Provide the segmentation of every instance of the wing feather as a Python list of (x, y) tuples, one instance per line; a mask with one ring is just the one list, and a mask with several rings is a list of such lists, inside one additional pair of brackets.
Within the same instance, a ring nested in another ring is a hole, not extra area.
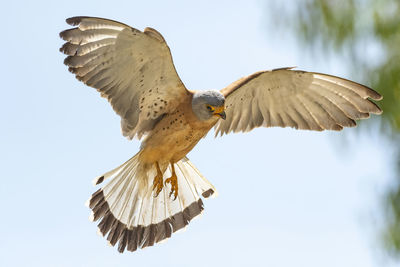
[(358, 111), (366, 113), (371, 112), (375, 113), (379, 112), (380, 109), (374, 103), (369, 101), (365, 101), (365, 99), (354, 91), (347, 87), (341, 87), (336, 84), (333, 84), (327, 81), (321, 80), (315, 81), (315, 85), (319, 86), (321, 90), (326, 92), (327, 93), (333, 93), (341, 97), (351, 104), (356, 107)]
[[(332, 101), (326, 96), (322, 94), (317, 93), (321, 90), (317, 90), (313, 92), (305, 92), (306, 97), (308, 97), (314, 99), (314, 101), (318, 101), (325, 111), (329, 113), (329, 115), (333, 118), (336, 123), (342, 126), (351, 127), (355, 126), (355, 125), (354, 121), (349, 118), (343, 111), (343, 110)], [(313, 89), (313, 84), (309, 89)]]
[[(236, 128), (245, 129), (247, 128), (248, 123), (251, 119), (251, 115), (252, 111), (251, 109), (245, 109), (240, 117), (240, 119)], [(247, 99), (247, 101), (246, 102), (241, 105), (243, 106), (250, 106), (251, 104), (252, 99)]]
[(190, 96), (190, 92), (184, 86), (176, 72), (169, 49), (162, 35), (153, 29), (147, 28), (142, 32), (125, 24), (110, 20), (92, 17), (75, 17), (67, 19), (67, 23), (77, 27), (60, 32), (60, 37), (67, 42), (59, 50), (67, 55), (64, 62), (75, 75), (77, 79), (92, 87), (96, 88), (111, 104), (115, 112), (120, 115), (123, 135), (131, 138), (136, 137), (140, 138), (154, 127), (154, 126), (164, 114), (174, 111), (179, 104)]
[(352, 127), (356, 125), (355, 120), (368, 118), (372, 114), (381, 114), (381, 109), (371, 100), (379, 100), (383, 97), (372, 89), (352, 81), (330, 75), (282, 68), (270, 71), (257, 72), (247, 77), (242, 78), (220, 91), (226, 97), (226, 120), (219, 120), (215, 127), (216, 135), (222, 135), (230, 132), (249, 131), (256, 127), (262, 126), (269, 127), (275, 126), (322, 131), (323, 130), (341, 130), (345, 127)]
[(292, 105), (288, 105), (287, 111), (288, 113), (291, 117), (294, 122), (296, 122), (297, 126), (297, 128), (295, 127), (297, 129), (307, 129), (310, 127), (309, 125), (302, 115), (296, 108), (296, 107)]
[(304, 117), (308, 125), (310, 130), (322, 131), (320, 130), (322, 130), (317, 121), (315, 117), (312, 113), (307, 105), (296, 95), (295, 99), (291, 101), (294, 108), (298, 110), (300, 115), (301, 114)]
[(261, 112), (259, 108), (258, 99), (254, 98), (252, 101), (251, 110), (252, 108), (252, 119), (246, 131), (249, 131), (255, 127), (259, 127), (263, 124), (263, 120), (264, 120)]

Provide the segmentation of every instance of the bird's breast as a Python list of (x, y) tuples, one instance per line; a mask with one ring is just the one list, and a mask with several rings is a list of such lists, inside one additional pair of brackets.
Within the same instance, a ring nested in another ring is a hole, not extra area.
[(215, 123), (214, 121), (206, 122), (199, 121), (191, 111), (191, 110), (178, 108), (174, 113), (168, 114), (161, 120), (143, 142), (142, 147), (142, 153), (143, 160), (149, 163), (158, 162), (176, 162), (183, 158), (190, 151), (191, 151), (201, 138), (203, 138)]

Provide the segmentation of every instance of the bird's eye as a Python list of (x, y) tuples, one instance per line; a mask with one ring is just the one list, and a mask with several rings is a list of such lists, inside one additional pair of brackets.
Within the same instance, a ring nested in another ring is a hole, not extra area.
[(208, 105), (206, 106), (209, 111), (214, 111), (214, 108), (212, 106)]

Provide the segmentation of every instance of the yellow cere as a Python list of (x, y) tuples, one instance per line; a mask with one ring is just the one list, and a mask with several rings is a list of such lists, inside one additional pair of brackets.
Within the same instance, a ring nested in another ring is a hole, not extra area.
[(221, 107), (217, 107), (213, 109), (214, 113), (217, 114), (222, 113), (225, 109), (225, 107), (223, 106), (219, 106)]

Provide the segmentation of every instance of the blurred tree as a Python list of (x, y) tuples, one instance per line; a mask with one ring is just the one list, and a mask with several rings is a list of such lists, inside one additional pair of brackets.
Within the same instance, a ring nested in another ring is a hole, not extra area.
[[(331, 56), (344, 58), (349, 71), (361, 81), (380, 92), (384, 98), (378, 103), (383, 110), (382, 116), (373, 120), (362, 121), (364, 125), (372, 124), (376, 126), (379, 121), (382, 134), (389, 140), (396, 152), (396, 157), (393, 161), (394, 171), (396, 178), (395, 186), (387, 192), (386, 204), (387, 204), (385, 226), (383, 235), (387, 249), (392, 255), (400, 257), (400, 0), (299, 0), (290, 2), (290, 5), (283, 1), (275, 3), (269, 13), (274, 20), (281, 28), (291, 30), (303, 46), (313, 55), (320, 53), (331, 54), (326, 51), (333, 51)], [(367, 127), (360, 127), (363, 132)]]

